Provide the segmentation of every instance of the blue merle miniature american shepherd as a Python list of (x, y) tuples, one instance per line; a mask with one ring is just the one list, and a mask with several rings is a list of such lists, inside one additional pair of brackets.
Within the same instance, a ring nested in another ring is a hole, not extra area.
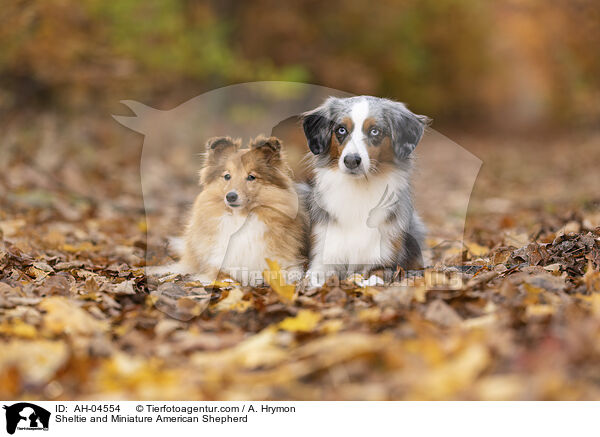
[(311, 218), (311, 236), (310, 263), (307, 278), (312, 287), (320, 286), (331, 274), (343, 278), (354, 273), (365, 275), (376, 269), (415, 269), (423, 267), (423, 256), (425, 227), (413, 204), (411, 177), (414, 163), (413, 152), (420, 140), (429, 121), (427, 117), (411, 113), (403, 103), (369, 96), (359, 96), (348, 98), (330, 97), (319, 107), (303, 115), (303, 127), (310, 151), (313, 173), (310, 188), (306, 195)]

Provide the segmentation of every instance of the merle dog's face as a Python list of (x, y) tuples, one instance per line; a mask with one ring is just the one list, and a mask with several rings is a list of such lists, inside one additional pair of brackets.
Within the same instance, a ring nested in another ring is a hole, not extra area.
[(367, 96), (340, 99), (331, 97), (321, 106), (303, 115), (303, 126), (310, 150), (318, 157), (317, 166), (329, 166), (349, 175), (359, 176), (372, 172), (377, 172), (384, 163), (397, 163), (408, 158), (422, 137), (428, 118), (417, 115), (408, 110), (403, 103)]

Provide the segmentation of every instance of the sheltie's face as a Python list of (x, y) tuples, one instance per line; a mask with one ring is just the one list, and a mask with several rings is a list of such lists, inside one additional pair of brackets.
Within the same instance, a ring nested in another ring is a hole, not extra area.
[(422, 137), (427, 121), (426, 117), (413, 114), (401, 103), (373, 97), (361, 96), (343, 99), (330, 97), (322, 106), (303, 115), (303, 126), (310, 150), (317, 157), (316, 162), (317, 167), (330, 167), (352, 176), (359, 176), (380, 171), (388, 164), (398, 164), (407, 159)]
[(203, 187), (203, 194), (213, 202), (221, 200), (230, 211), (249, 211), (258, 206), (267, 205), (275, 200), (277, 190), (287, 190), (290, 185), (290, 180), (287, 174), (287, 168), (281, 157), (281, 146), (278, 138), (258, 138), (251, 143), (249, 149), (240, 149), (240, 141), (231, 139), (227, 137), (209, 139), (207, 146), (207, 158), (205, 166), (201, 171), (201, 183)]

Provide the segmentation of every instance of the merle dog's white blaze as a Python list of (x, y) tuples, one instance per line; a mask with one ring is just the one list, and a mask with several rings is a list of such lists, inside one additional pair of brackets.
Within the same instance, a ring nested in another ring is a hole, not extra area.
[(362, 129), (363, 125), (369, 114), (369, 102), (365, 99), (363, 99), (353, 105), (350, 115), (354, 126), (349, 139), (338, 161), (339, 169), (343, 172), (350, 172), (344, 163), (344, 158), (349, 154), (358, 154), (361, 158), (360, 168), (366, 171), (370, 168), (370, 160), (365, 141), (365, 137)]

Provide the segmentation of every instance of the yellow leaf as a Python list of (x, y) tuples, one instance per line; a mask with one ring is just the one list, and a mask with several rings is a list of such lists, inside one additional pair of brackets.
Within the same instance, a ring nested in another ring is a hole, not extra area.
[(374, 307), (372, 308), (364, 309), (359, 312), (358, 315), (359, 320), (366, 322), (376, 322), (380, 320), (381, 315), (381, 311), (378, 307)]
[(469, 345), (454, 357), (445, 359), (441, 366), (428, 372), (425, 378), (416, 382), (417, 388), (416, 398), (425, 399), (446, 399), (465, 387), (470, 386), (480, 373), (489, 365), (491, 358), (490, 354), (484, 346), (478, 343), (474, 343)]
[(146, 220), (142, 218), (142, 219), (139, 220), (137, 224), (138, 229), (142, 232), (147, 232), (148, 228)]
[(414, 287), (413, 290), (413, 298), (416, 302), (421, 303), (425, 303), (427, 299), (426, 296), (428, 291), (427, 287), (423, 286), (418, 286), (420, 287)]
[(284, 302), (290, 302), (294, 300), (295, 294), (295, 286), (286, 283), (284, 276), (277, 261), (266, 259), (268, 270), (263, 271), (263, 277), (265, 281), (277, 294)]
[(104, 332), (108, 330), (108, 323), (97, 319), (92, 316), (86, 311), (73, 303), (64, 297), (53, 296), (45, 299), (40, 303), (40, 308), (47, 313), (44, 318), (44, 328), (52, 334), (60, 334), (64, 333), (70, 335), (76, 334), (83, 335), (92, 335), (99, 332)]
[(374, 287), (368, 286), (362, 290), (362, 291), (365, 296), (374, 297), (378, 295), (378, 294), (382, 291)]
[(37, 340), (12, 340), (5, 343), (0, 343), (0, 373), (4, 372), (11, 367), (16, 367), (25, 383), (35, 385), (46, 384), (66, 362), (69, 357), (69, 350), (65, 342), (59, 341)]
[[(240, 283), (228, 278), (225, 278), (221, 280), (217, 279), (209, 283), (200, 281), (189, 281), (185, 283), (185, 287), (204, 287), (211, 288), (228, 289), (234, 287), (232, 286), (240, 285)], [(178, 278), (176, 274), (173, 279)]]
[(344, 323), (342, 319), (331, 319), (333, 320), (328, 320), (323, 322), (321, 326), (320, 331), (326, 334), (334, 334), (341, 330), (343, 326)]
[(72, 253), (83, 252), (94, 252), (99, 250), (100, 248), (94, 245), (90, 242), (83, 242), (82, 244), (76, 245), (64, 244), (61, 246), (61, 250)]
[(542, 317), (554, 314), (556, 309), (550, 305), (538, 304), (533, 305), (526, 306), (526, 317)]
[(238, 282), (223, 280), (214, 280), (208, 287), (212, 286), (213, 287), (222, 289), (229, 288), (235, 285), (239, 285), (239, 283)]
[(240, 288), (235, 288), (230, 290), (228, 296), (220, 301), (215, 305), (215, 309), (222, 311), (226, 311), (233, 310), (239, 312), (244, 312), (252, 304), (248, 301), (242, 300), (244, 294)]
[(519, 398), (519, 394), (525, 389), (526, 385), (518, 375), (494, 375), (483, 379), (475, 385), (475, 392), (477, 393), (477, 397), (487, 401), (510, 401)]
[(540, 294), (541, 295), (546, 291), (539, 287), (534, 286), (528, 283), (523, 284), (525, 290), (527, 293), (526, 297), (522, 300), (524, 305), (534, 305), (539, 303)]
[(583, 278), (587, 289), (590, 292), (596, 292), (600, 291), (600, 272), (594, 270), (593, 264), (591, 260), (588, 260), (588, 264), (586, 272)]
[(155, 397), (162, 397), (176, 399), (181, 397), (185, 391), (186, 386), (182, 379), (181, 374), (172, 369), (167, 368), (160, 359), (156, 358), (147, 359), (119, 352), (102, 362), (94, 376), (95, 383), (108, 397), (122, 398), (126, 396), (134, 396), (138, 398), (151, 399)]
[(0, 333), (7, 335), (13, 335), (17, 337), (32, 339), (36, 337), (37, 331), (35, 327), (24, 322), (22, 320), (16, 319), (10, 323), (5, 320), (0, 326)]
[(287, 331), (298, 332), (309, 332), (313, 330), (321, 319), (321, 315), (315, 312), (308, 310), (300, 310), (296, 317), (288, 317), (278, 324), (280, 328)]
[(476, 243), (471, 243), (466, 245), (468, 250), (472, 256), (479, 257), (483, 256), (489, 253), (490, 249), (484, 246), (482, 246)]
[(580, 299), (585, 302), (589, 303), (591, 305), (591, 309), (594, 315), (599, 316), (600, 314), (600, 294), (595, 293), (590, 295), (583, 295), (579, 293), (574, 295), (576, 298)]
[(460, 247), (451, 247), (445, 251), (445, 253), (447, 256), (460, 255), (463, 253), (463, 249)]
[(232, 347), (216, 351), (208, 351), (196, 352), (190, 357), (190, 361), (197, 367), (203, 371), (204, 377), (210, 378), (212, 374), (217, 373), (218, 374), (229, 369), (250, 368), (275, 365), (280, 363), (289, 357), (289, 351), (282, 348), (277, 341), (277, 331), (273, 326), (269, 326), (260, 332), (245, 339), (243, 341)]

